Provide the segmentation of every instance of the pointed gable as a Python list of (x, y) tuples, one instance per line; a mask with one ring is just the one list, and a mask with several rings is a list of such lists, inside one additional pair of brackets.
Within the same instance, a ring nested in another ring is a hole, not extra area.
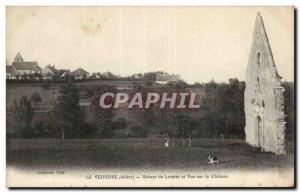
[(47, 73), (54, 74), (58, 72), (58, 71), (53, 64), (52, 67), (49, 63), (47, 66), (42, 69), (42, 73), (45, 74), (49, 74)]
[(14, 59), (14, 62), (23, 62), (24, 61), (22, 56), (21, 56), (20, 52), (18, 52)]
[(255, 26), (253, 34), (253, 40), (251, 50), (251, 52), (248, 65), (248, 70), (252, 71), (255, 69), (259, 69), (262, 71), (270, 71), (269, 76), (276, 78), (278, 77), (278, 73), (275, 64), (273, 57), (272, 51), (270, 46), (266, 31), (262, 17), (260, 13), (258, 11), (255, 22)]
[(90, 75), (88, 74), (90, 73), (85, 70), (81, 68), (80, 68), (76, 69), (76, 70), (72, 72), (72, 75), (76, 76), (80, 76), (84, 74), (86, 75)]

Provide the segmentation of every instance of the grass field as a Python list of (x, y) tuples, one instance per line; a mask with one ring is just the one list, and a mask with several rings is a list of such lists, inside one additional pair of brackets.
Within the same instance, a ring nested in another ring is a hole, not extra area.
[[(185, 169), (189, 168), (208, 169), (261, 169), (274, 168), (283, 169), (293, 167), (294, 159), (293, 151), (288, 155), (277, 155), (270, 153), (261, 153), (258, 149), (251, 147), (239, 140), (200, 139), (193, 139), (192, 147), (181, 147), (181, 139), (176, 139), (177, 145), (173, 146), (167, 148), (163, 146), (163, 139), (156, 138), (138, 139), (133, 138), (127, 139), (116, 138), (114, 139), (86, 139), (82, 140), (76, 139), (65, 140), (53, 139), (9, 139), (7, 142), (7, 166), (26, 168), (41, 168), (45, 167), (50, 168), (92, 168), (96, 169), (107, 168), (157, 169)], [(216, 155), (219, 159), (219, 164), (214, 166), (207, 164), (207, 158), (209, 154)]]

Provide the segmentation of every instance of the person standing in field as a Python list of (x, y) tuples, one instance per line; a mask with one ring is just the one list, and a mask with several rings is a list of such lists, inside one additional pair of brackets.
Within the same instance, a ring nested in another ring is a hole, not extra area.
[(169, 141), (168, 137), (166, 137), (164, 138), (165, 146), (166, 147), (170, 146), (169, 145)]

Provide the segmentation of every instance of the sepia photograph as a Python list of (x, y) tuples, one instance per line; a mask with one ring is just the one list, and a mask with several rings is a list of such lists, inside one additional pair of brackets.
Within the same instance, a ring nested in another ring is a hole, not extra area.
[(6, 88), (6, 187), (11, 188), (25, 187), (44, 188), (182, 188), (295, 188), (295, 87), (295, 8), (291, 6), (97, 6), (6, 6), (6, 73), (5, 80)]

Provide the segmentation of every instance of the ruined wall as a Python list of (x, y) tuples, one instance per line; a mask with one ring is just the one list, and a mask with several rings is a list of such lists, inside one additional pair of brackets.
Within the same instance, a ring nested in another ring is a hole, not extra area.
[(253, 146), (260, 147), (265, 151), (273, 152), (278, 154), (282, 154), (286, 153), (285, 140), (284, 102), (283, 95), (284, 90), (281, 84), (280, 79), (273, 58), (261, 15), (258, 12), (256, 19), (252, 45), (246, 75), (246, 85), (244, 102), (245, 106), (246, 126), (245, 125), (246, 142)]

